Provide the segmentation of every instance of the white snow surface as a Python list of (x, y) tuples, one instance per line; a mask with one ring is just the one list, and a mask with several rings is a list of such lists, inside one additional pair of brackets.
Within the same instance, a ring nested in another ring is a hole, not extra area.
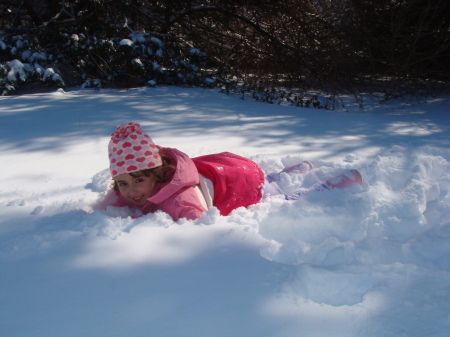
[(124, 46), (122, 45), (131, 46), (133, 45), (133, 41), (132, 41), (129, 39), (122, 39), (119, 43), (119, 45)]
[[(0, 179), (0, 335), (13, 337), (38, 336), (92, 337), (105, 336), (211, 337), (386, 336), (448, 336), (450, 329), (450, 105), (446, 97), (432, 99), (426, 104), (395, 103), (387, 107), (368, 101), (364, 111), (350, 104), (349, 111), (330, 111), (271, 105), (219, 94), (215, 90), (172, 87), (155, 87), (124, 91), (81, 89), (0, 98), (0, 141), (1, 170)], [(247, 209), (240, 208), (223, 218), (214, 207), (195, 221), (180, 220), (174, 223), (169, 216), (160, 212), (133, 219), (122, 209), (102, 209), (110, 185), (107, 154), (109, 136), (117, 125), (129, 121), (139, 122), (158, 145), (177, 148), (193, 157), (227, 150), (255, 160), (268, 174), (308, 159), (316, 168), (305, 174), (281, 173), (281, 185), (285, 190), (294, 192), (330, 178), (346, 169), (359, 169), (364, 181), (361, 187), (309, 193), (294, 202), (277, 195)]]

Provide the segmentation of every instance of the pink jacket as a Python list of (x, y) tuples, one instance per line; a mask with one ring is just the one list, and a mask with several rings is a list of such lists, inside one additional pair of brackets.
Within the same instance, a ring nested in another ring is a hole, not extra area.
[(156, 193), (148, 199), (147, 203), (141, 207), (135, 205), (125, 199), (117, 191), (118, 201), (113, 205), (121, 207), (126, 206), (139, 209), (145, 214), (161, 210), (169, 214), (176, 222), (179, 218), (194, 219), (199, 218), (205, 210), (200, 201), (194, 188), (199, 182), (199, 172), (204, 176), (212, 181), (214, 188), (213, 205), (217, 207), (222, 215), (227, 215), (234, 209), (242, 206), (246, 207), (259, 202), (262, 197), (262, 188), (264, 184), (264, 173), (256, 163), (248, 159), (228, 152), (197, 157), (192, 159), (182, 152), (176, 149), (159, 147), (161, 153), (166, 153), (176, 161), (176, 170), (174, 176), (170, 182), (157, 186)]
[(227, 215), (233, 210), (239, 207), (246, 207), (250, 205), (258, 203), (262, 197), (262, 191), (264, 184), (264, 174), (261, 168), (254, 162), (249, 159), (227, 152), (214, 154), (193, 158), (193, 160), (200, 174), (212, 181), (214, 188), (214, 192), (213, 205), (219, 209), (221, 215)]
[(171, 158), (175, 159), (176, 165), (176, 170), (173, 178), (169, 183), (159, 184), (156, 189), (156, 193), (150, 198), (144, 206), (137, 206), (128, 201), (117, 192), (118, 200), (114, 205), (120, 207), (127, 206), (139, 209), (145, 214), (161, 210), (171, 216), (175, 221), (180, 218), (184, 218), (192, 220), (200, 217), (205, 210), (200, 201), (196, 192), (193, 187), (199, 183), (199, 179), (198, 172), (192, 160), (185, 154), (177, 149), (160, 147), (160, 153), (167, 153)]

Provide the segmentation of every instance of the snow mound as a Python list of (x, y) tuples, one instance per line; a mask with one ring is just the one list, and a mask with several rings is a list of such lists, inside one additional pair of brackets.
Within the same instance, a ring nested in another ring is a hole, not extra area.
[[(408, 264), (450, 271), (450, 264), (445, 256), (450, 256), (450, 197), (448, 183), (450, 174), (449, 154), (446, 150), (426, 149), (411, 151), (398, 145), (379, 154), (375, 159), (359, 169), (364, 179), (363, 189), (334, 190), (307, 194), (295, 202), (269, 200), (269, 211), (259, 225), (259, 234), (269, 241), (261, 248), (261, 255), (270, 261), (298, 266), (291, 289), (299, 295), (317, 302), (333, 305), (350, 305), (362, 300), (365, 294), (378, 285), (386, 281), (382, 277), (371, 275), (369, 266), (392, 264)], [(321, 176), (329, 175), (330, 168), (322, 167), (298, 177), (286, 176), (290, 184), (307, 187)], [(430, 154), (430, 151), (441, 152), (442, 156)], [(348, 266), (352, 266), (353, 271), (348, 272)], [(355, 266), (361, 266), (362, 270), (358, 270)]]

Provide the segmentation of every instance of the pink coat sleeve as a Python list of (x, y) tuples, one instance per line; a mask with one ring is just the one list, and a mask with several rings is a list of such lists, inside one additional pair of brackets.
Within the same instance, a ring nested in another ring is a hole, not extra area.
[(199, 218), (205, 210), (201, 204), (196, 192), (193, 187), (186, 187), (173, 195), (158, 205), (159, 209), (167, 213), (176, 221), (181, 218), (185, 218), (189, 220), (193, 220)]
[(199, 218), (205, 210), (200, 201), (194, 188), (199, 182), (199, 178), (197, 169), (193, 161), (185, 154), (179, 150), (168, 148), (162, 148), (159, 150), (168, 153), (171, 157), (176, 159), (176, 170), (172, 180), (168, 183), (163, 185), (159, 191), (148, 200), (156, 206), (156, 210), (161, 210), (171, 215), (175, 221), (181, 218), (185, 218), (191, 220)]

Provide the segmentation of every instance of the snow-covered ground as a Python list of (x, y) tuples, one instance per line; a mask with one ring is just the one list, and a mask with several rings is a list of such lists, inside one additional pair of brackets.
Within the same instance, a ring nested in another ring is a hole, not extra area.
[[(110, 90), (74, 90), (0, 98), (0, 337), (77, 337), (120, 336), (191, 337), (406, 336), (449, 336), (450, 323), (450, 103), (444, 98), (431, 99), (429, 104), (415, 105), (397, 103), (388, 107), (368, 102), (364, 111), (350, 105), (349, 111), (324, 111), (263, 104), (219, 94), (212, 90), (160, 87), (126, 91)], [(196, 221), (181, 220), (175, 223), (161, 212), (134, 219), (117, 217), (117, 212), (101, 210), (101, 202), (109, 187), (107, 148), (109, 136), (117, 124), (129, 121), (139, 122), (157, 144), (180, 149), (193, 157), (215, 152), (230, 151), (254, 159), (268, 174), (306, 159), (314, 163), (315, 169), (304, 175), (282, 174), (282, 185), (287, 191), (307, 188), (348, 168), (358, 168), (364, 179), (363, 187), (305, 194), (300, 200), (288, 201), (278, 196), (246, 209), (239, 209), (224, 218), (213, 208)]]

